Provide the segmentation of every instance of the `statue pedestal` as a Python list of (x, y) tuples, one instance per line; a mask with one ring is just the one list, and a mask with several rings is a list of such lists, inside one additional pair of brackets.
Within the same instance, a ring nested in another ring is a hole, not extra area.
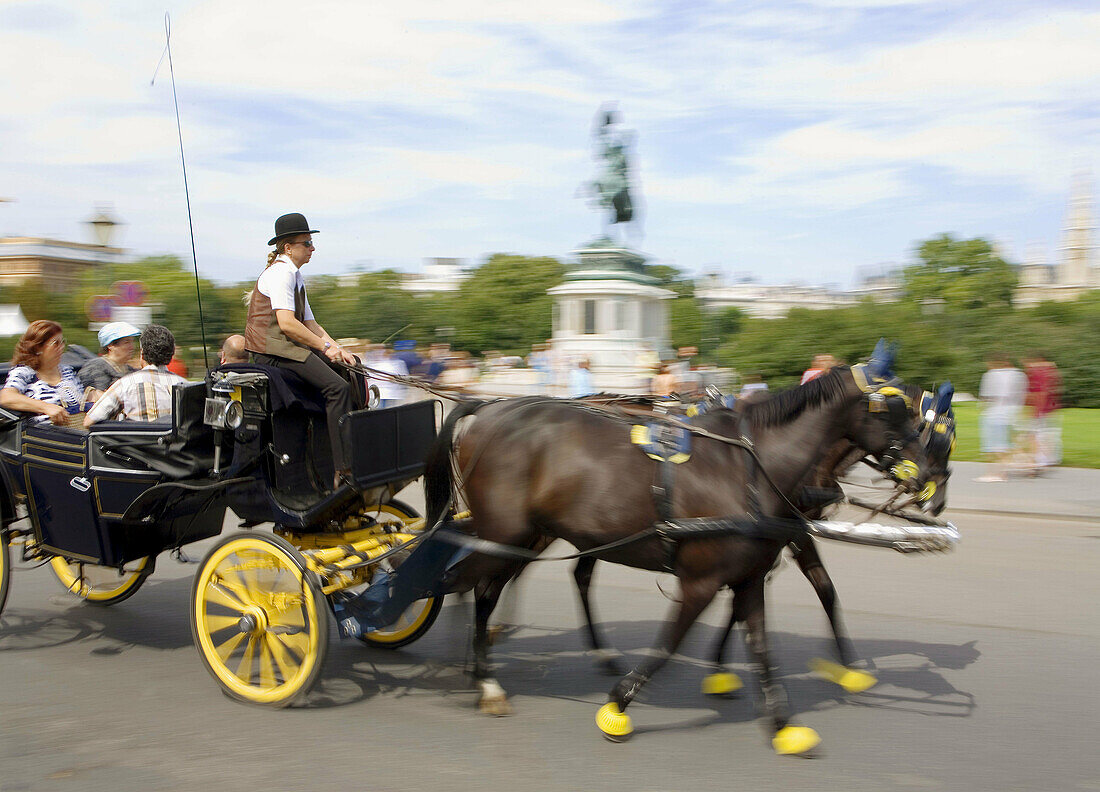
[(645, 256), (606, 238), (601, 238), (573, 252), (579, 262), (567, 271), (563, 283), (547, 291), (554, 299), (552, 354), (556, 362), (555, 393), (564, 394), (568, 381), (568, 373), (582, 357), (589, 361), (595, 390), (623, 393), (647, 393), (661, 353), (668, 349), (668, 314), (666, 301), (675, 298), (675, 293), (657, 286), (658, 280), (644, 273)]

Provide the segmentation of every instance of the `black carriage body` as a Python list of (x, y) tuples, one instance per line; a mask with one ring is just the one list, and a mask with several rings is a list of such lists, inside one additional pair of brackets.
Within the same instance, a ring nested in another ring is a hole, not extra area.
[[(323, 404), (316, 395), (276, 369), (243, 365), (228, 378), (216, 371), (207, 382), (176, 386), (171, 423), (103, 422), (88, 430), (61, 428), (0, 409), (0, 517), (5, 528), (25, 515), (30, 518), (35, 544), (43, 551), (76, 561), (112, 567), (219, 534), (228, 505), (244, 522), (273, 522), (295, 531), (321, 531), (359, 509), (363, 502), (385, 502), (422, 473), (427, 452), (436, 435), (434, 400), (383, 410), (353, 412), (341, 420), (341, 431), (352, 465), (352, 483), (332, 491), (333, 467)], [(206, 408), (214, 401), (240, 401), (244, 415), (238, 427), (217, 429), (207, 423)]]
[(423, 473), (425, 460), (436, 433), (436, 403), (433, 399), (386, 409), (353, 411), (341, 419), (341, 435), (351, 467), (351, 485), (332, 491), (334, 471), (323, 400), (295, 376), (275, 367), (233, 364), (213, 373), (211, 395), (241, 402), (244, 416), (239, 427), (233, 431), (232, 454), (223, 475), (230, 479), (247, 479), (228, 488), (229, 505), (236, 515), (249, 522), (273, 522), (295, 531), (318, 531), (347, 514), (363, 502), (384, 502)]
[[(21, 516), (15, 504), (22, 502), (33, 529), (35, 542), (41, 550), (77, 561), (112, 567), (218, 534), (221, 530), (225, 509), (224, 493), (205, 489), (212, 450), (212, 433), (200, 424), (205, 387), (202, 383), (178, 387), (174, 395), (176, 415), (171, 423), (107, 422), (87, 430), (62, 428), (18, 419), (8, 412), (0, 430), (5, 526)], [(184, 483), (184, 488), (163, 487), (170, 483)], [(191, 480), (199, 486), (197, 491), (186, 487)], [(194, 424), (196, 406), (198, 410), (198, 428)], [(161, 491), (170, 497), (156, 497)]]

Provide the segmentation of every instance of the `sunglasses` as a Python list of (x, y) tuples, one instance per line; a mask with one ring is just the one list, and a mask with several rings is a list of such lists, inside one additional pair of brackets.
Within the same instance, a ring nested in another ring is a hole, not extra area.
[(62, 348), (66, 346), (66, 341), (63, 337), (61, 338), (52, 339), (46, 344), (49, 346), (58, 347)]
[(294, 244), (300, 244), (310, 249), (314, 248), (314, 243), (310, 239), (305, 241), (301, 241)]

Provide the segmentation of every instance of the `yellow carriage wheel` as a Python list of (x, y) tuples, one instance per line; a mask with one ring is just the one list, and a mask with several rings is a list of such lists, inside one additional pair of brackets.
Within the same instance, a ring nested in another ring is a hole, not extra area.
[(104, 606), (118, 603), (132, 596), (142, 585), (155, 568), (155, 556), (147, 556), (125, 564), (122, 568), (108, 567), (67, 560), (60, 556), (54, 556), (50, 562), (50, 567), (64, 588), (69, 592), (90, 603)]
[[(368, 645), (381, 648), (394, 649), (408, 645), (422, 637), (432, 626), (440, 613), (443, 603), (443, 597), (434, 597), (416, 601), (409, 606), (393, 624), (359, 635), (359, 640)], [(379, 522), (395, 521), (407, 526), (420, 518), (415, 509), (400, 501), (393, 500), (388, 503), (374, 506), (367, 514), (371, 515)]]
[(8, 544), (9, 538), (7, 532), (0, 532), (0, 614), (3, 611), (8, 593), (11, 574), (10, 559), (10, 552)]
[(321, 672), (328, 645), (328, 619), (324, 595), (308, 573), (301, 554), (281, 537), (265, 534), (242, 533), (227, 537), (212, 548), (201, 565), (194, 582), (191, 618), (193, 636), (203, 662), (228, 695), (245, 702), (284, 708), (312, 687)]

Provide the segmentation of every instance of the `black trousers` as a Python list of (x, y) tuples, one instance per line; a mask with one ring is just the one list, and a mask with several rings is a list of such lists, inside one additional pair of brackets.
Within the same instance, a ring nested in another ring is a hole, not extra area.
[(320, 390), (325, 400), (328, 429), (336, 471), (348, 471), (350, 466), (345, 457), (339, 430), (339, 419), (353, 409), (355, 392), (353, 385), (328, 363), (327, 358), (312, 350), (310, 356), (303, 362), (260, 353), (253, 353), (256, 362), (290, 371)]

